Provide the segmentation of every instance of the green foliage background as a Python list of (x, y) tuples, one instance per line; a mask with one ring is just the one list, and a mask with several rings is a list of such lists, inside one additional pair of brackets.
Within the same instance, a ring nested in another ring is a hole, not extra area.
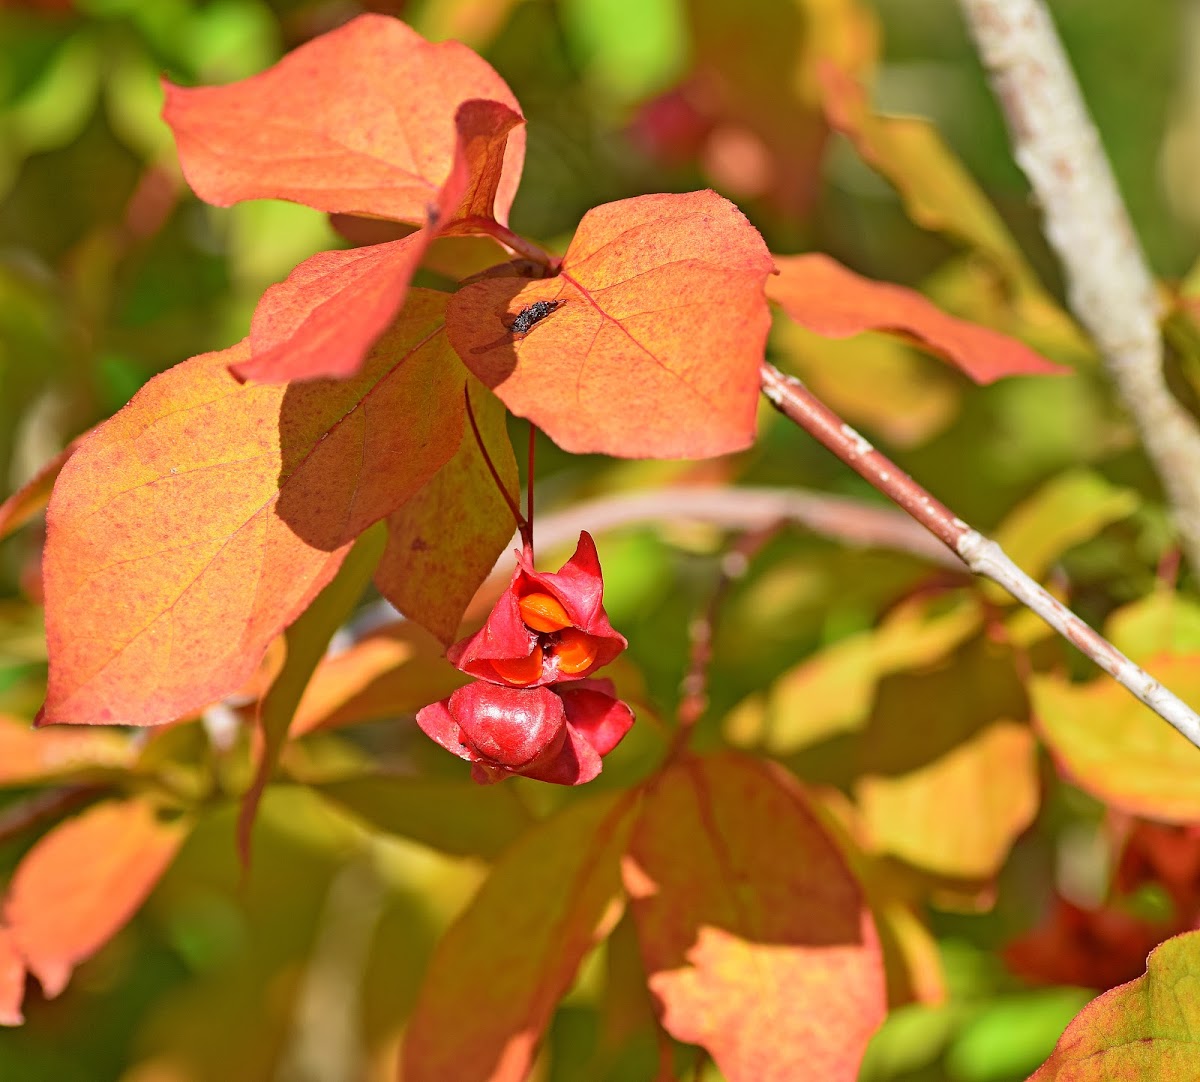
[[(171, 136), (160, 120), (159, 73), (185, 83), (229, 81), (259, 71), (296, 43), (358, 10), (342, 0), (30, 0), (0, 5), (0, 495), (14, 491), (70, 439), (118, 409), (147, 378), (193, 354), (226, 346), (246, 333), (257, 296), (307, 255), (342, 243), (318, 212), (273, 202), (214, 209), (177, 188)], [(269, 793), (250, 883), (241, 887), (225, 810), (204, 824), (139, 918), (80, 972), (58, 1001), (29, 1003), (27, 1026), (0, 1032), (0, 1077), (20, 1082), (385, 1078), (389, 1062), (370, 1062), (409, 1006), (434, 939), (468, 897), (503, 838), (479, 838), (474, 858), (441, 851), (392, 831), (385, 809), (366, 807), (357, 819), (300, 785)], [(986, 531), (1055, 476), (1084, 465), (1109, 486), (1137, 492), (1136, 507), (1105, 517), (1054, 556), (1079, 612), (1093, 622), (1149, 592), (1171, 540), (1156, 483), (1107, 387), (1079, 342), (1047, 340), (1040, 348), (1081, 368), (1079, 377), (974, 388), (929, 358), (892, 346), (888, 398), (853, 372), (875, 349), (871, 337), (837, 346), (802, 345), (809, 382), (842, 386), (838, 407), (958, 513)], [(640, 105), (685, 74), (695, 49), (693, 13), (683, 0), (531, 0), (492, 4), (495, 26), (470, 40), (510, 83), (529, 117), (529, 154), (512, 226), (551, 245), (562, 245), (589, 206), (631, 195), (723, 185), (692, 158), (666, 165), (630, 133)], [(1079, 791), (1050, 779), (1043, 811), (1005, 866), (995, 908), (974, 914), (930, 908), (951, 995), (945, 1006), (901, 1008), (878, 1037), (861, 1077), (872, 1082), (1009, 1082), (1033, 1070), (1092, 991), (1028, 988), (1004, 970), (995, 949), (1040, 919), (1065, 838), (1096, 838), (1102, 809)], [(1197, 158), (1183, 5), (1132, 5), (1119, 0), (1059, 0), (1051, 5), (1154, 267), (1166, 279), (1186, 278), (1200, 221), (1188, 165)], [(805, 657), (875, 626), (882, 613), (928, 573), (917, 560), (789, 532), (763, 552), (721, 622), (704, 743), (719, 743), (724, 715)], [(877, 0), (883, 38), (873, 97), (880, 110), (928, 116), (990, 197), (1052, 294), (1062, 286), (953, 0)], [(645, 721), (609, 763), (600, 785), (629, 785), (653, 764), (686, 661), (688, 623), (710, 588), (724, 540), (716, 531), (667, 524), (614, 532), (603, 544), (609, 614), (630, 640), (628, 680), (644, 680)], [(969, 313), (975, 303), (960, 246), (910, 223), (895, 192), (836, 137), (823, 158), (815, 202), (802, 211), (727, 187), (777, 252), (824, 249), (863, 274), (921, 287)], [(693, 477), (800, 486), (878, 501), (877, 495), (798, 431), (766, 419), (761, 444), (735, 462), (713, 467), (578, 459), (541, 445), (540, 513), (600, 494)], [(36, 566), (42, 538), (36, 525), (0, 544), (0, 711), (31, 718), (45, 677)], [(643, 1061), (602, 1065), (595, 1058), (597, 965), (588, 967), (553, 1025), (545, 1079), (646, 1078)], [(458, 766), (391, 727), (374, 726), (351, 750), (451, 778)], [(845, 764), (835, 739), (788, 760), (806, 780), (845, 785)], [(468, 2), (374, 3), (435, 37)], [(803, 19), (803, 3), (755, 0), (743, 17), (783, 37)], [(571, 797), (516, 783), (522, 802), (536, 815)], [(10, 870), (30, 843), (28, 837), (0, 843), (0, 874)], [(1185, 397), (1193, 363), (1185, 344), (1176, 360)], [(792, 367), (798, 346), (779, 339), (776, 359)]]

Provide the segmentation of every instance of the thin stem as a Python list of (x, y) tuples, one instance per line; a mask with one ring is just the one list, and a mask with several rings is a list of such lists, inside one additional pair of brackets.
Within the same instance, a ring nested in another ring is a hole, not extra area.
[(457, 223), (459, 228), (467, 227), (478, 232), (489, 235), (520, 256), (546, 268), (551, 275), (557, 273), (561, 265), (561, 259), (552, 255), (535, 243), (490, 218), (473, 217)]
[(522, 531), (522, 538), (529, 553), (531, 562), (533, 558), (534, 489), (535, 467), (535, 446), (536, 428), (531, 420), (529, 424), (526, 487), (526, 497), (527, 509), (525, 519), (526, 529)]
[(685, 747), (692, 731), (707, 709), (709, 678), (716, 624), (722, 607), (733, 584), (745, 576), (754, 557), (786, 523), (781, 519), (773, 523), (747, 532), (737, 539), (721, 559), (716, 580), (704, 609), (692, 622), (689, 628), (691, 645), (688, 669), (681, 683), (681, 696), (676, 715), (678, 727), (666, 761), (671, 762)]
[(469, 390), (469, 384), (464, 384), (464, 394), (466, 414), (481, 454), (498, 490), (514, 517), (515, 523), (524, 538), (529, 528), (529, 523), (522, 515), (516, 502), (504, 484), (493, 462), (484, 442), (473, 412)]
[(901, 507), (946, 545), (975, 573), (991, 579), (1024, 604), (1150, 708), (1165, 719), (1193, 744), (1200, 748), (1200, 717), (1186, 704), (1118, 650), (1016, 566), (997, 544), (978, 533), (920, 486), (812, 394), (799, 380), (786, 376), (765, 362), (761, 369), (762, 391), (775, 407)]

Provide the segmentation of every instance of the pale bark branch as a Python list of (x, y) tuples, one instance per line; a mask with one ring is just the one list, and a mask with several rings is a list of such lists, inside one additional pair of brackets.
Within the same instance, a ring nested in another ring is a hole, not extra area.
[(962, 565), (906, 515), (854, 499), (785, 488), (691, 485), (660, 488), (609, 496), (545, 514), (538, 521), (538, 539), (540, 546), (553, 547), (574, 542), (581, 530), (598, 533), (621, 527), (680, 521), (701, 522), (740, 532), (758, 530), (786, 522), (854, 547), (873, 547), (907, 553), (942, 566), (958, 569)]
[[(582, 529), (598, 534), (615, 529), (683, 522), (703, 523), (738, 532), (752, 532), (783, 524), (794, 525), (847, 546), (904, 552), (952, 571), (962, 571), (962, 563), (908, 515), (851, 498), (780, 487), (743, 487), (704, 485), (680, 485), (615, 494), (538, 515), (537, 542), (541, 550), (574, 545)], [(479, 590), (465, 618), (479, 617), (489, 608), (516, 566), (514, 551), (523, 544), (518, 531)], [(349, 626), (349, 641), (353, 641), (402, 616), (387, 600), (379, 600), (358, 614)]]
[(879, 490), (891, 498), (954, 553), (973, 572), (994, 581), (1043, 620), (1193, 743), (1200, 748), (1200, 716), (1079, 618), (1013, 563), (996, 542), (989, 540), (961, 520), (808, 391), (801, 382), (766, 363), (762, 367), (762, 390), (774, 406)]
[(1044, 214), (1044, 231), (1064, 267), (1071, 310), (1093, 338), (1118, 393), (1131, 416), (1170, 501), (1183, 548), (1194, 570), (1200, 574), (1200, 426), (1169, 392), (1162, 370), (1163, 355), (1156, 287), (1059, 38), (1042, 0), (960, 0), (960, 5), (1006, 119), (1016, 159), (1029, 181)]

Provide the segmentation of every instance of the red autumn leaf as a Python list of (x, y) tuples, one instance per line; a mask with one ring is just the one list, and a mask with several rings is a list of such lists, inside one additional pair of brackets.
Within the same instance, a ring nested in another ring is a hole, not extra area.
[(19, 953), (12, 932), (5, 926), (0, 924), (0, 1025), (11, 1026), (23, 1024), (22, 1006), (25, 988), (26, 970), (24, 962)]
[(430, 221), (424, 228), (402, 239), (351, 250), (320, 253), (299, 264), (283, 283), (270, 287), (259, 301), (250, 330), (251, 359), (235, 368), (242, 377), (272, 382), (319, 377), (346, 377), (358, 370), (374, 341), (386, 330), (403, 304), (412, 277), (433, 239), (440, 233), (467, 231), (467, 217), (490, 218), (509, 131), (522, 120), (518, 114), (498, 102), (472, 101), (461, 107), (455, 121), (458, 140), (454, 168), (427, 210)]
[(1134, 823), (1125, 844), (1114, 878), (1116, 889), (1129, 894), (1148, 882), (1160, 884), (1172, 898), (1178, 915), (1200, 914), (1200, 824), (1175, 825), (1139, 820)]
[(1086, 1006), (1067, 1028), (1048, 1060), (1030, 1077), (1029, 1082), (1112, 1082), (1116, 1080), (1153, 1080), (1157, 1082), (1194, 1082), (1200, 1055), (1200, 932), (1191, 932), (1166, 941), (1149, 956), (1144, 975), (1101, 996)]
[[(454, 639), (467, 607), (514, 533), (516, 524), (481, 455), (479, 444), (468, 426), (456, 455), (408, 502), (388, 518), (388, 544), (374, 578), (379, 590), (404, 614), (448, 643)], [(470, 378), (472, 409), (487, 452), (514, 500), (518, 490), (517, 469), (505, 423), (506, 413), (501, 402)]]
[[(320, 210), (423, 223), (452, 170), (456, 147), (455, 116), (462, 103), (477, 99), (504, 105), (520, 115), (519, 105), (506, 84), (483, 59), (458, 42), (429, 43), (397, 19), (367, 13), (295, 50), (265, 72), (226, 86), (187, 89), (167, 84), (164, 117), (175, 133), (185, 178), (201, 198), (224, 207), (245, 199), (280, 198), (304, 204)], [(517, 130), (508, 142), (495, 197), (496, 218), (504, 222), (516, 191), (524, 154), (524, 130)]]
[(473, 901), (439, 942), (405, 1033), (402, 1068), (405, 1082), (520, 1082), (527, 1077), (537, 1044), (559, 999), (569, 986), (583, 957), (611, 928), (620, 914), (619, 862), (628, 836), (632, 807), (628, 796), (608, 796), (580, 803), (530, 831), (504, 854)]
[(867, 1041), (885, 1014), (885, 986), (879, 942), (861, 890), (840, 853), (812, 815), (798, 789), (777, 770), (738, 754), (725, 754), (672, 766), (649, 790), (632, 838), (624, 875), (653, 992), (661, 1003), (663, 1025), (675, 1038), (705, 1046), (728, 1082), (789, 1082), (803, 1077), (833, 1082), (855, 1080)]
[(1063, 898), (1055, 898), (1052, 910), (1042, 925), (1013, 941), (1004, 949), (1004, 959), (1012, 970), (1028, 980), (1040, 983), (1108, 989), (1133, 979), (1143, 970), (1147, 953), (1175, 930), (1167, 926), (1154, 924), (1114, 905), (1092, 910), (1084, 909)]
[(1058, 374), (1067, 370), (1050, 362), (1016, 340), (985, 327), (960, 320), (941, 311), (919, 293), (897, 285), (872, 281), (853, 273), (826, 255), (816, 253), (775, 258), (780, 274), (767, 282), (767, 294), (796, 322), (814, 333), (833, 338), (846, 338), (872, 329), (898, 335), (958, 367), (977, 383), (989, 383), (1004, 376)]
[(464, 375), (441, 330), (444, 295), (418, 290), (403, 317), (376, 346), (362, 372), (352, 380), (280, 386), (241, 384), (228, 370), (247, 356), (246, 344), (193, 359), (155, 378), (76, 452), (60, 476), (49, 510), (45, 569), (50, 675), (41, 722), (157, 724), (183, 715), (235, 690), (252, 674), (272, 638), (295, 619), (334, 574), (350, 541), (372, 523), (396, 510), (452, 457), (461, 439)]
[[(760, 235), (731, 203), (709, 190), (687, 194), (642, 196), (600, 206), (585, 213), (556, 277), (527, 283), (504, 278), (473, 282), (453, 295), (447, 316), (450, 339), (467, 365), (514, 413), (528, 418), (566, 450), (632, 457), (705, 457), (741, 450), (754, 440), (760, 366), (770, 318), (762, 286), (773, 265)], [(539, 301), (559, 305), (522, 335), (512, 330), (513, 319)]]
[(11, 883), (5, 904), (5, 918), (18, 949), (49, 998), (59, 995), (75, 966), (105, 944), (134, 914), (171, 862), (186, 834), (182, 820), (163, 821), (152, 805), (142, 799), (104, 802), (47, 833), (20, 862)]

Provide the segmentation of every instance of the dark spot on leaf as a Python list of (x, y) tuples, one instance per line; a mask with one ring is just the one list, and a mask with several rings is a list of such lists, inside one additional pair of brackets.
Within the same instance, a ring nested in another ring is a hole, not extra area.
[(513, 335), (526, 335), (534, 325), (548, 316), (565, 302), (558, 300), (553, 301), (538, 301), (522, 309), (515, 317), (509, 329)]

